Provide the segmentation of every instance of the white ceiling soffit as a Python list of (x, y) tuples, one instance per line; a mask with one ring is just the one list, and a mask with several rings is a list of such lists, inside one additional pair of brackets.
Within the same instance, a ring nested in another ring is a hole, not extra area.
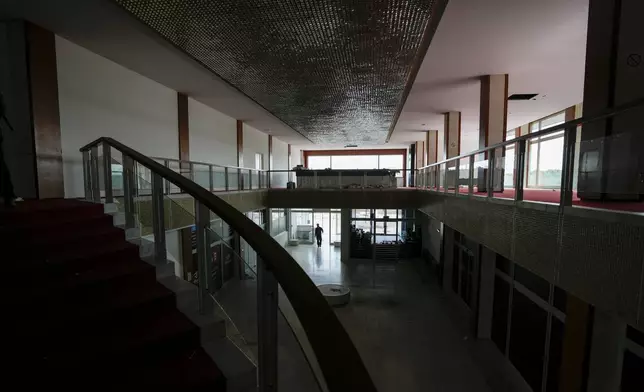
[(462, 136), (464, 145), (478, 147), (480, 88), (479, 76), (489, 74), (509, 74), (509, 93), (539, 93), (535, 101), (509, 101), (508, 130), (581, 102), (583, 98), (583, 89), (589, 0), (450, 0), (420, 69), (390, 141), (392, 143), (405, 143), (424, 139), (424, 131), (431, 129), (442, 130), (444, 126), (442, 112), (462, 111)]
[(310, 144), (308, 140), (244, 95), (150, 30), (117, 5), (107, 0), (1, 0), (0, 17), (5, 19), (12, 18), (28, 20), (94, 52), (174, 90), (185, 93), (191, 97), (231, 117), (242, 120), (253, 127), (270, 134), (287, 143), (296, 144)]

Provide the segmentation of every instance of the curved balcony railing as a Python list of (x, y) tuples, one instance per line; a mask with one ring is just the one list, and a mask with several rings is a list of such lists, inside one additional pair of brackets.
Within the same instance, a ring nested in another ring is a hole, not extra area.
[[(186, 279), (197, 285), (199, 310), (203, 313), (212, 311), (208, 306), (212, 298), (240, 332), (242, 344), (248, 346), (247, 355), (257, 365), (259, 391), (277, 391), (278, 380), (289, 379), (292, 384), (302, 379), (299, 366), (284, 365), (278, 355), (290, 346), (280, 340), (286, 334), (279, 332), (285, 324), (296, 340), (311, 378), (315, 380), (315, 388), (304, 382), (298, 390), (343, 391), (377, 391), (350, 337), (316, 286), (288, 252), (271, 237), (264, 229), (211, 192), (178, 172), (111, 138), (103, 137), (81, 148), (83, 156), (86, 197), (92, 201), (118, 204), (124, 212), (126, 229), (139, 230), (141, 240), (147, 239), (157, 261), (168, 260), (166, 227), (188, 227), (194, 225), (194, 262)], [(231, 244), (225, 244), (228, 231), (225, 227), (232, 229), (257, 253), (252, 266), (238, 254), (229, 252)], [(122, 195), (115, 195), (113, 182), (115, 174), (119, 175), (123, 190)], [(230, 255), (230, 263), (220, 263), (215, 259), (223, 254)], [(173, 198), (170, 187), (176, 187), (182, 197)], [(287, 352), (283, 359), (292, 361), (298, 356)], [(222, 226), (214, 227), (212, 222), (219, 218)], [(214, 244), (221, 244), (220, 253), (215, 250)], [(119, 173), (114, 173), (113, 166), (118, 166)]]

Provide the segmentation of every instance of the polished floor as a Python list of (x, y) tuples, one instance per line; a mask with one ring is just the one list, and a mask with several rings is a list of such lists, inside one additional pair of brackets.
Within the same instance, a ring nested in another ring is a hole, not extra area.
[(336, 313), (355, 343), (380, 392), (461, 391), (493, 391), (488, 375), (481, 369), (472, 351), (471, 339), (467, 335), (467, 330), (456, 326), (454, 315), (450, 314), (451, 304), (437, 285), (417, 270), (417, 262), (400, 262), (395, 265), (366, 263), (348, 267), (340, 261), (340, 250), (324, 244), (321, 248), (309, 244), (286, 248), (316, 283), (343, 283), (351, 287), (352, 293), (351, 304), (336, 309)]

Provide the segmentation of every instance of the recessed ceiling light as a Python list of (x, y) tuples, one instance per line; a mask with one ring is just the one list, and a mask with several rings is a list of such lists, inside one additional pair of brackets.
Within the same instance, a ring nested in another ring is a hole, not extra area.
[(420, 124), (423, 126), (427, 125), (423, 123), (424, 124)]

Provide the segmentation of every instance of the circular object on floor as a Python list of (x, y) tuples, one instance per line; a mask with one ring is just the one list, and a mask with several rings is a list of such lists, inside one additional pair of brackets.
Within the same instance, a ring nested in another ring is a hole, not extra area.
[(349, 288), (341, 285), (333, 284), (324, 284), (318, 286), (319, 289), (328, 302), (332, 306), (341, 306), (345, 305), (350, 302), (351, 293)]

